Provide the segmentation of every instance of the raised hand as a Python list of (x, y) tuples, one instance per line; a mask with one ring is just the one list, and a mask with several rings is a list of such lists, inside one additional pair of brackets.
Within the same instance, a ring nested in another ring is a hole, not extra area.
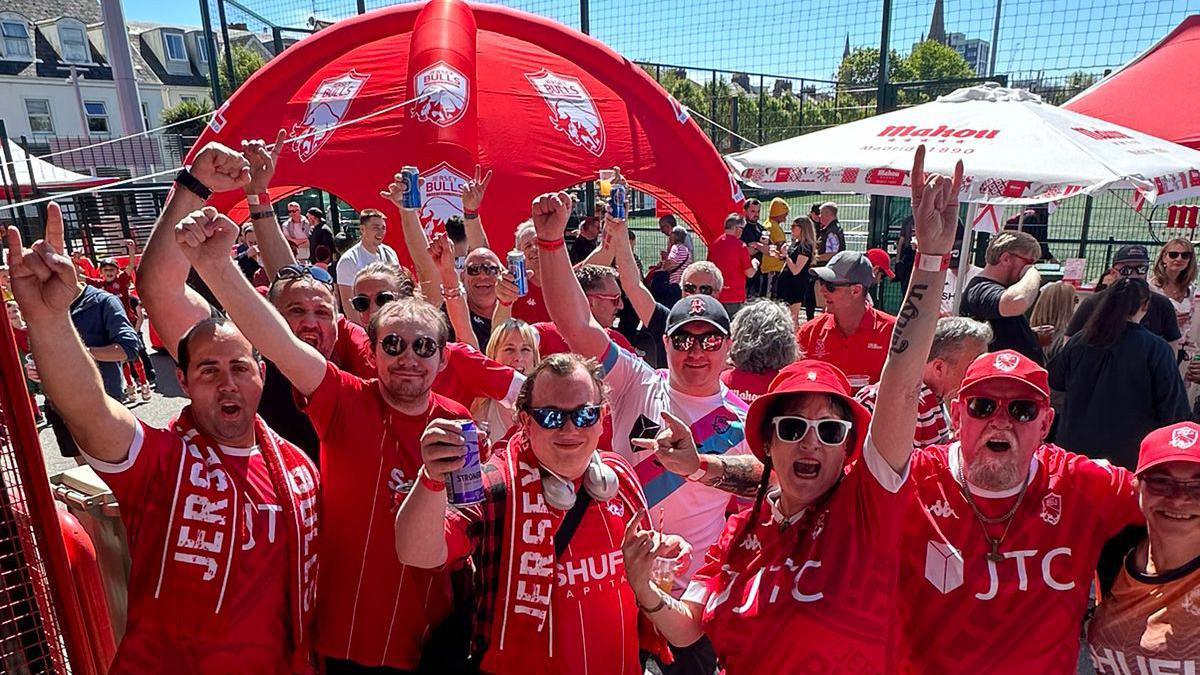
[(80, 295), (81, 287), (74, 263), (65, 254), (64, 226), (60, 207), (54, 202), (50, 202), (47, 208), (45, 238), (36, 242), (29, 248), (23, 247), (19, 231), (11, 225), (7, 230), (8, 261), (11, 290), (27, 322), (32, 322), (68, 312), (71, 304)]
[(631, 444), (643, 450), (654, 450), (659, 462), (668, 470), (677, 474), (686, 476), (698, 471), (700, 464), (698, 450), (690, 429), (682, 420), (667, 412), (662, 412), (662, 428), (653, 440), (641, 439), (632, 439)]
[(454, 255), (452, 245), (446, 233), (440, 233), (432, 238), (428, 247), (428, 251), (442, 277), (443, 284), (453, 284), (457, 275), (454, 265)]
[(627, 579), (635, 591), (646, 588), (651, 582), (654, 563), (657, 558), (663, 558), (671, 560), (683, 558), (691, 553), (691, 547), (681, 536), (664, 534), (647, 527), (648, 515), (646, 509), (641, 509), (628, 523), (624, 532), (622, 543), (622, 549)]
[(230, 258), (230, 252), (240, 230), (229, 218), (211, 206), (187, 215), (175, 226), (175, 239), (185, 257), (195, 266), (226, 261)]
[(543, 194), (536, 198), (532, 205), (532, 219), (538, 238), (548, 241), (558, 240), (564, 236), (565, 228), (571, 212), (571, 201), (569, 195), (565, 192)]
[(269, 148), (263, 139), (243, 140), (241, 144), (242, 152), (249, 164), (250, 180), (245, 188), (249, 194), (261, 194), (267, 191), (276, 170), (279, 157), (285, 144), (286, 132), (282, 128), (277, 134), (275, 141)]
[(411, 209), (407, 208), (403, 205), (404, 195), (408, 188), (408, 177), (401, 173), (396, 173), (393, 177), (393, 181), (388, 185), (386, 189), (381, 191), (380, 195), (395, 205), (398, 210), (405, 211), (415, 211), (419, 209)]
[(194, 177), (214, 192), (218, 192), (241, 189), (249, 184), (251, 177), (250, 165), (246, 158), (235, 150), (216, 142), (209, 142), (195, 158), (189, 170)]
[(963, 167), (961, 160), (956, 165), (953, 178), (937, 174), (926, 174), (924, 170), (925, 148), (922, 144), (916, 150), (911, 177), (911, 197), (916, 235), (921, 252), (930, 255), (945, 255), (951, 252), (954, 244), (958, 220), (959, 192), (962, 183)]
[(421, 436), (421, 455), (425, 472), (432, 480), (444, 480), (449, 473), (464, 466), (466, 449), (461, 424), (455, 421), (439, 418), (431, 421)]
[(476, 165), (473, 179), (467, 181), (461, 188), (461, 194), (464, 213), (477, 213), (493, 174), (492, 170), (489, 169), (485, 176), (481, 177), (481, 167)]
[(519, 296), (519, 290), (515, 282), (515, 278), (510, 271), (504, 270), (499, 277), (495, 289), (497, 301), (504, 306), (509, 306), (515, 303)]

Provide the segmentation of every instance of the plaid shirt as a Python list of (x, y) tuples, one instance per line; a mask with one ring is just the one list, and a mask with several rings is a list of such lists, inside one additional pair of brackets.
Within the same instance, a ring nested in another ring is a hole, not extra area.
[[(946, 411), (941, 402), (929, 387), (922, 383), (919, 397), (915, 432), (913, 442), (914, 448), (918, 449), (927, 446), (951, 443), (953, 434)], [(877, 402), (878, 384), (873, 384), (861, 389), (854, 397), (869, 410), (874, 413)]]
[(475, 607), (471, 647), (472, 657), (478, 662), (489, 645), (495, 612), (496, 597), (500, 589), (499, 577), (503, 560), (502, 547), (505, 519), (507, 486), (503, 483), (501, 471), (489, 463), (483, 463), (482, 468), (482, 477), (485, 489), (485, 500), (478, 504), (460, 508), (451, 508), (448, 512), (447, 530), (465, 527), (465, 532), (470, 545), (469, 554), (474, 570), (475, 583), (473, 600)]

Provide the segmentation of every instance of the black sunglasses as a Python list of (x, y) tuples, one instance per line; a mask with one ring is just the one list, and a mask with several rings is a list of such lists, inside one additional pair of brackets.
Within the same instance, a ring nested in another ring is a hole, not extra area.
[[(1015, 399), (1007, 401), (1007, 409), (1009, 416), (1017, 423), (1027, 423), (1036, 419), (1042, 408), (1042, 404), (1037, 401), (1028, 399)], [(983, 420), (990, 418), (998, 411), (1003, 401), (986, 397), (972, 397), (967, 399), (966, 411), (973, 418)]]
[(786, 442), (799, 442), (808, 434), (809, 430), (815, 428), (819, 441), (826, 445), (839, 445), (845, 441), (852, 426), (851, 422), (836, 418), (811, 419), (799, 416), (779, 416), (772, 419), (776, 437), (780, 440)]
[(546, 407), (532, 408), (529, 412), (530, 417), (543, 429), (554, 430), (561, 429), (569, 418), (575, 427), (580, 429), (592, 427), (600, 420), (602, 405), (586, 404), (570, 410), (564, 410), (553, 407)]
[(332, 288), (333, 284), (333, 279), (329, 272), (319, 267), (294, 264), (290, 264), (282, 267), (276, 272), (275, 281), (284, 280), (298, 279), (306, 276)]
[(682, 352), (688, 352), (698, 343), (702, 350), (708, 352), (718, 351), (723, 345), (727, 336), (718, 332), (710, 332), (699, 334), (680, 332), (670, 336), (673, 349)]
[[(359, 312), (365, 312), (371, 307), (371, 298), (364, 294), (360, 294), (351, 298), (351, 304), (354, 309)], [(393, 293), (387, 291), (383, 291), (376, 294), (374, 298), (375, 306), (378, 308), (395, 300), (397, 296)]]
[(697, 294), (697, 293), (711, 296), (715, 295), (715, 290), (713, 286), (709, 285), (697, 285), (689, 283), (683, 283), (682, 288), (683, 292), (687, 294)]
[(498, 275), (500, 271), (499, 267), (492, 264), (479, 263), (467, 265), (465, 269), (468, 276), (478, 276), (482, 274), (493, 277)]
[(1191, 251), (1169, 251), (1165, 253), (1166, 257), (1172, 259), (1176, 259), (1181, 258), (1185, 260), (1189, 259), (1193, 256)]
[(1123, 277), (1127, 277), (1135, 275), (1146, 275), (1150, 268), (1145, 264), (1134, 266), (1128, 266), (1119, 268), (1118, 271), (1119, 275)]
[(1140, 483), (1145, 485), (1148, 491), (1155, 496), (1169, 498), (1183, 498), (1200, 502), (1200, 480), (1184, 481), (1175, 480), (1166, 476), (1156, 474), (1142, 475), (1138, 479)]
[(821, 280), (820, 283), (824, 289), (828, 292), (833, 292), (837, 290), (837, 289), (853, 285), (849, 283), (838, 283)]
[[(439, 351), (439, 346), (436, 340), (427, 336), (418, 336), (411, 344), (413, 354), (421, 358), (430, 358)], [(402, 337), (393, 333), (384, 337), (380, 343), (383, 350), (388, 356), (397, 357), (403, 354), (409, 348), (409, 343)]]

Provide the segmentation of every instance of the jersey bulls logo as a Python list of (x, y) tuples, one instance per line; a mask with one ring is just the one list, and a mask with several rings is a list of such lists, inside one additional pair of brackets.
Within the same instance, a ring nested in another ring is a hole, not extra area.
[(317, 87), (308, 104), (303, 119), (292, 126), (290, 135), (297, 138), (292, 141), (293, 148), (302, 162), (306, 162), (314, 156), (332, 136), (336, 126), (345, 119), (349, 107), (370, 76), (357, 73), (353, 69), (342, 75), (324, 80)]
[(468, 104), (470, 87), (466, 77), (443, 61), (439, 61), (417, 73), (413, 83), (416, 94), (425, 98), (416, 103), (413, 112), (414, 119), (424, 122), (430, 122), (442, 127), (448, 127), (459, 121), (464, 115)]
[(731, 192), (731, 199), (736, 203), (742, 203), (745, 199), (744, 194), (740, 185), (732, 173), (731, 172), (728, 176)]
[(437, 229), (443, 229), (447, 220), (454, 216), (463, 216), (461, 190), (469, 177), (443, 161), (427, 172), (422, 174), (424, 198), (419, 214), (422, 226), (427, 236)]
[(1180, 427), (1172, 431), (1172, 437), (1170, 443), (1171, 446), (1181, 449), (1187, 449), (1193, 447), (1200, 438), (1200, 434), (1194, 429), (1187, 427)]
[(550, 119), (555, 129), (563, 133), (575, 145), (598, 157), (605, 151), (605, 133), (603, 121), (593, 100), (580, 80), (543, 69), (535, 73), (526, 73), (525, 77), (544, 100), (550, 109)]
[(1004, 372), (1011, 372), (1016, 369), (1019, 363), (1019, 359), (1015, 354), (1007, 353), (1003, 353), (995, 355), (994, 364), (995, 368)]
[(704, 302), (698, 297), (694, 297), (690, 303), (689, 312), (690, 316), (702, 315), (705, 311)]
[(1062, 499), (1058, 493), (1051, 492), (1044, 497), (1042, 503), (1042, 510), (1040, 514), (1041, 519), (1049, 525), (1057, 525), (1061, 519)]

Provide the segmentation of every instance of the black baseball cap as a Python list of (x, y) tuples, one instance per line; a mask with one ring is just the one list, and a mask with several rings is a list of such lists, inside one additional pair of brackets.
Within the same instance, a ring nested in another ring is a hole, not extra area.
[(720, 302), (711, 296), (701, 294), (697, 294), (683, 298), (674, 304), (669, 313), (666, 326), (666, 335), (671, 336), (685, 325), (694, 322), (702, 322), (713, 326), (726, 336), (731, 335), (730, 320), (729, 315)]
[(101, 260), (99, 264), (99, 268), (110, 267), (119, 268), (119, 266), (114, 258), (106, 258)]
[(1128, 245), (1120, 247), (1117, 252), (1113, 260), (1113, 264), (1129, 262), (1143, 262), (1148, 263), (1150, 259), (1146, 247), (1141, 245)]

